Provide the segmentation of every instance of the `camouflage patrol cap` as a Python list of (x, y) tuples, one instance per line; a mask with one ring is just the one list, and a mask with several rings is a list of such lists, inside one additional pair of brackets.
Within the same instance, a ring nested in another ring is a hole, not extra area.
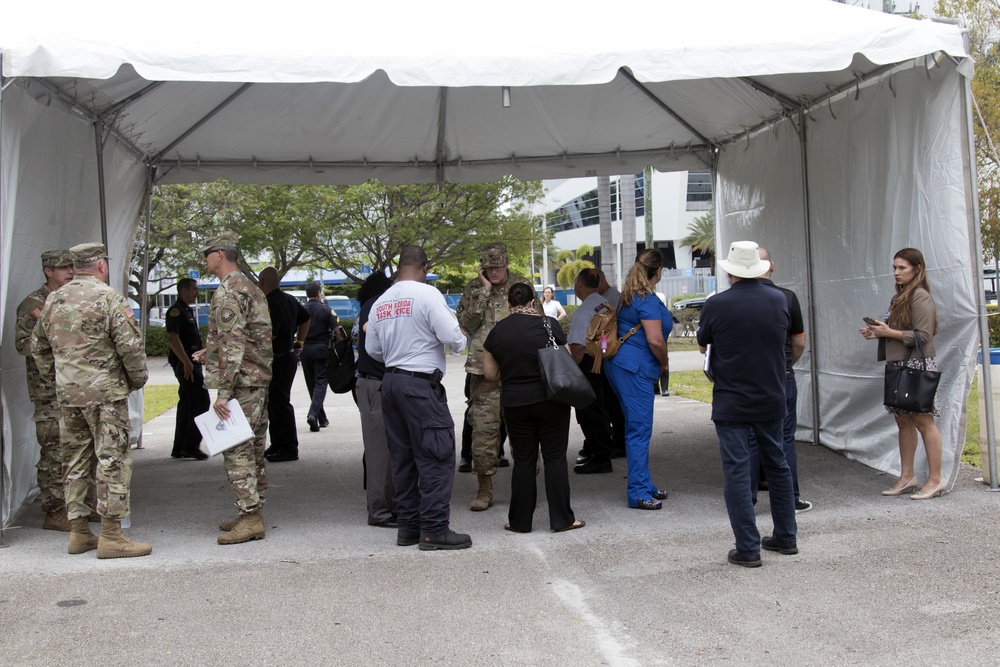
[(203, 251), (207, 252), (211, 250), (226, 249), (230, 248), (234, 249), (238, 248), (239, 242), (239, 235), (234, 231), (226, 230), (213, 235), (206, 239)]
[(43, 268), (61, 268), (73, 265), (73, 258), (68, 250), (50, 250), (41, 253), (41, 263)]
[(107, 259), (108, 257), (104, 244), (93, 242), (91, 243), (85, 243), (74, 246), (69, 249), (72, 260), (75, 265), (85, 265), (100, 259)]
[(483, 268), (502, 268), (508, 265), (507, 247), (504, 243), (497, 242), (489, 244), (480, 250), (480, 266)]

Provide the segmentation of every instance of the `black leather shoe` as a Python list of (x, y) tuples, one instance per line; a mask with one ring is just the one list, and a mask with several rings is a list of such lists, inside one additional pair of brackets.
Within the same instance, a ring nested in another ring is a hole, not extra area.
[(510, 464), (509, 460), (505, 457), (500, 457), (499, 459), (498, 457), (497, 467), (508, 467), (511, 465)]
[(458, 468), (458, 472), (463, 472), (463, 473), (472, 471), (472, 463), (470, 459), (465, 458), (461, 458)]
[(472, 546), (470, 535), (457, 533), (453, 531), (449, 531), (443, 534), (434, 536), (420, 537), (418, 549), (423, 550), (455, 550), (468, 548)]
[(761, 539), (761, 547), (766, 550), (778, 552), (785, 555), (791, 555), (798, 554), (799, 551), (795, 542), (783, 542), (776, 539), (772, 536), (768, 536)]
[(309, 428), (311, 432), (319, 432), (320, 428), (318, 421), (315, 417), (307, 417), (307, 421)]
[(735, 549), (731, 549), (728, 553), (727, 559), (729, 563), (749, 568), (760, 567), (762, 563), (759, 552), (748, 554), (742, 553)]
[(380, 522), (373, 522), (369, 521), (370, 526), (386, 528), (398, 528), (397, 518), (392, 516)]
[(411, 546), (417, 544), (420, 539), (419, 530), (398, 529), (397, 536), (397, 546)]
[(172, 454), (175, 458), (191, 458), (197, 460), (204, 460), (208, 458), (208, 455), (199, 449), (192, 450), (187, 450), (183, 451), (176, 455)]
[(573, 471), (577, 474), (586, 474), (609, 473), (613, 472), (613, 467), (611, 462), (609, 461), (601, 463), (594, 461), (587, 461), (587, 462), (574, 466)]
[(584, 464), (588, 462), (588, 457), (585, 455), (581, 455), (576, 458), (575, 464), (578, 465)]
[(610, 458), (614, 459), (617, 458), (626, 458), (626, 451), (623, 449), (613, 449), (611, 453)]
[(282, 451), (274, 453), (269, 456), (265, 456), (266, 460), (273, 463), (278, 462), (284, 462), (297, 461), (299, 458), (296, 452), (286, 452)]
[(329, 426), (329, 421), (327, 420), (320, 420), (319, 423), (320, 428), (325, 428)]

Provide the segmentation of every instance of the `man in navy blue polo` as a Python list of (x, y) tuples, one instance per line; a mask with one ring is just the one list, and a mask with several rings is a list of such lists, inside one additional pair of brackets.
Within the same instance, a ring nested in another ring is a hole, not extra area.
[[(737, 547), (728, 552), (728, 562), (746, 567), (760, 567), (760, 548), (786, 554), (798, 554), (794, 499), (791, 476), (784, 454), (782, 432), (785, 413), (785, 345), (791, 327), (788, 303), (780, 292), (761, 283), (759, 278), (770, 269), (770, 263), (760, 259), (757, 243), (747, 241), (732, 243), (727, 260), (719, 260), (719, 265), (729, 276), (731, 288), (708, 299), (702, 310), (697, 338), (703, 353), (709, 347), (709, 364), (714, 380), (712, 416), (719, 440), (724, 477), (724, 496)], [(753, 446), (750, 440), (751, 432), (756, 440), (761, 463), (767, 474), (774, 534), (762, 539), (756, 525), (751, 485)]]

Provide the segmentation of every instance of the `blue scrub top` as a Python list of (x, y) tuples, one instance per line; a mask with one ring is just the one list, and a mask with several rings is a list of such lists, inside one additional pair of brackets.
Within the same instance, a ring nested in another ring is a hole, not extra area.
[[(636, 373), (655, 381), (659, 378), (659, 364), (649, 347), (644, 328), (641, 327), (623, 344), (616, 355), (607, 362), (628, 371)], [(668, 310), (655, 294), (635, 297), (630, 304), (621, 308), (618, 313), (618, 334), (620, 338), (642, 320), (660, 320), (664, 341), (668, 337), (673, 325), (673, 321)]]

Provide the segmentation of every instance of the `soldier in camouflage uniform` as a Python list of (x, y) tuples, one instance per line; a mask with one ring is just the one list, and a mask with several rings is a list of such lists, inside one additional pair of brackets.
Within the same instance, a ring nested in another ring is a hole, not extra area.
[[(64, 489), (70, 528), (69, 554), (82, 553), (96, 548), (98, 559), (149, 555), (152, 545), (130, 541), (121, 531), (120, 522), (130, 515), (131, 453), (129, 439), (128, 393), (143, 388), (148, 378), (143, 341), (132, 310), (122, 295), (106, 284), (109, 274), (107, 254), (102, 243), (86, 243), (71, 248), (75, 278), (51, 294), (42, 307), (31, 350), (41, 376), (53, 379), (62, 416), (61, 435), (67, 453)], [(99, 538), (90, 533), (87, 521), (92, 509), (87, 503), (88, 480), (95, 475), (93, 454), (96, 453), (97, 511), (101, 516), (102, 530)]]
[(206, 347), (196, 358), (206, 364), (206, 384), (218, 392), (212, 407), (221, 420), (229, 417), (228, 400), (237, 399), (255, 435), (253, 439), (223, 452), (225, 469), (240, 513), (236, 520), (221, 522), (220, 529), (227, 532), (218, 538), (218, 544), (235, 544), (265, 538), (265, 530), (261, 511), (267, 487), (264, 456), (268, 428), (267, 395), (272, 373), (272, 328), (265, 294), (238, 268), (238, 235), (233, 232), (224, 232), (208, 238), (204, 250), (207, 270), (221, 280), (211, 302)]
[[(478, 491), (470, 506), (473, 511), (482, 511), (493, 505), (492, 477), (496, 472), (500, 433), (501, 407), (499, 383), (487, 381), (483, 375), (483, 343), (495, 324), (508, 315), (507, 293), (511, 286), (520, 282), (531, 286), (529, 279), (508, 271), (509, 262), (505, 243), (492, 243), (480, 250), (480, 265), (476, 278), (466, 286), (456, 311), (459, 323), (470, 339), (468, 356), (465, 369), (471, 376), (468, 418), (473, 430), (472, 449), (474, 470), (478, 476)], [(541, 314), (541, 307), (536, 299), (536, 310)]]
[(37, 466), (37, 482), (41, 495), (41, 508), (46, 514), (42, 528), (67, 532), (70, 528), (65, 506), (63, 486), (63, 461), (64, 455), (59, 433), (59, 408), (54, 385), (44, 382), (31, 355), (30, 342), (41, 310), (49, 294), (73, 279), (73, 262), (67, 250), (50, 250), (41, 254), (41, 264), (47, 282), (30, 294), (21, 302), (16, 311), (15, 346), (18, 353), (26, 357), (25, 363), (28, 392), (34, 407), (33, 419), (40, 448), (40, 456)]

